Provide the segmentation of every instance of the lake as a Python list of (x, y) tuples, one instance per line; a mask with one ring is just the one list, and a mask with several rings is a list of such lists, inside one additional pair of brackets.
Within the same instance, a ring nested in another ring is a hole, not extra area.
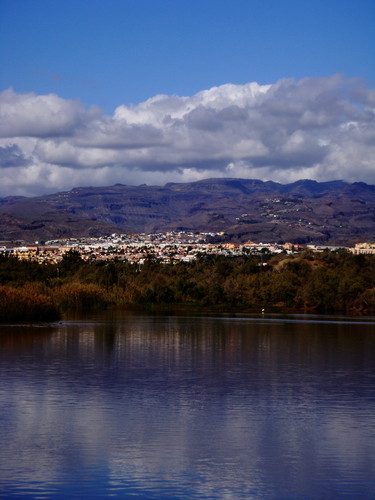
[(47, 498), (218, 499), (374, 499), (375, 493), (375, 317), (294, 315), (155, 315), (107, 312), (84, 317), (66, 319), (60, 324), (45, 326), (0, 325), (0, 498)]

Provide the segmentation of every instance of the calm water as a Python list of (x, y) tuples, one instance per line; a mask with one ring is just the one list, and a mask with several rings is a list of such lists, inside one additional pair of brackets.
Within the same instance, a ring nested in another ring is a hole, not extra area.
[(315, 317), (311, 316), (197, 317), (128, 315), (122, 314), (66, 321), (54, 327), (30, 327), (0, 326), (0, 498), (101, 498), (106, 497), (144, 499), (212, 498), (217, 499), (366, 499), (375, 498), (375, 318)]

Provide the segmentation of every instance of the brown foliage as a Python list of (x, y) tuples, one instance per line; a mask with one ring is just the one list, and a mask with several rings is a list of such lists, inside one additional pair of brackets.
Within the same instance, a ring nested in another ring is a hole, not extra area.
[(19, 288), (8, 286), (0, 286), (0, 320), (5, 321), (51, 321), (59, 318), (59, 313), (52, 301), (50, 297), (43, 293), (43, 286), (39, 283), (29, 283), (24, 286)]
[(107, 291), (102, 287), (93, 283), (68, 282), (57, 288), (52, 292), (55, 300), (59, 307), (64, 310), (86, 310), (104, 308), (110, 303), (110, 297)]

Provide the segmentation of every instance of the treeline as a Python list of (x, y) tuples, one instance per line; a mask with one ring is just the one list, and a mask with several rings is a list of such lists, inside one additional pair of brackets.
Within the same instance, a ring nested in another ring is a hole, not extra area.
[(316, 312), (337, 312), (366, 313), (375, 311), (375, 255), (354, 255), (343, 250), (318, 254), (307, 251), (296, 256), (263, 254), (228, 257), (205, 255), (190, 263), (165, 264), (151, 258), (141, 265), (118, 261), (83, 261), (77, 251), (69, 251), (59, 264), (41, 264), (23, 261), (8, 255), (0, 255), (0, 320), (56, 320), (63, 311), (79, 311), (115, 307), (145, 307), (169, 304), (205, 307), (225, 306), (234, 310), (296, 310)]

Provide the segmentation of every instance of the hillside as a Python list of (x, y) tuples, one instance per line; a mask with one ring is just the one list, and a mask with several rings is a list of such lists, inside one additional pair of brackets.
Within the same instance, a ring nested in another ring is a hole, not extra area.
[(0, 239), (29, 241), (82, 236), (94, 236), (118, 232), (160, 232), (174, 230), (184, 230), (204, 232), (226, 232), (226, 238), (235, 241), (247, 241), (278, 242), (348, 244), (375, 238), (375, 186), (362, 183), (349, 184), (342, 181), (322, 182), (303, 180), (285, 185), (269, 181), (219, 178), (187, 183), (170, 183), (163, 186), (130, 186), (119, 184), (108, 187), (85, 187), (75, 188), (70, 191), (32, 198), (20, 197), (0, 198)]

